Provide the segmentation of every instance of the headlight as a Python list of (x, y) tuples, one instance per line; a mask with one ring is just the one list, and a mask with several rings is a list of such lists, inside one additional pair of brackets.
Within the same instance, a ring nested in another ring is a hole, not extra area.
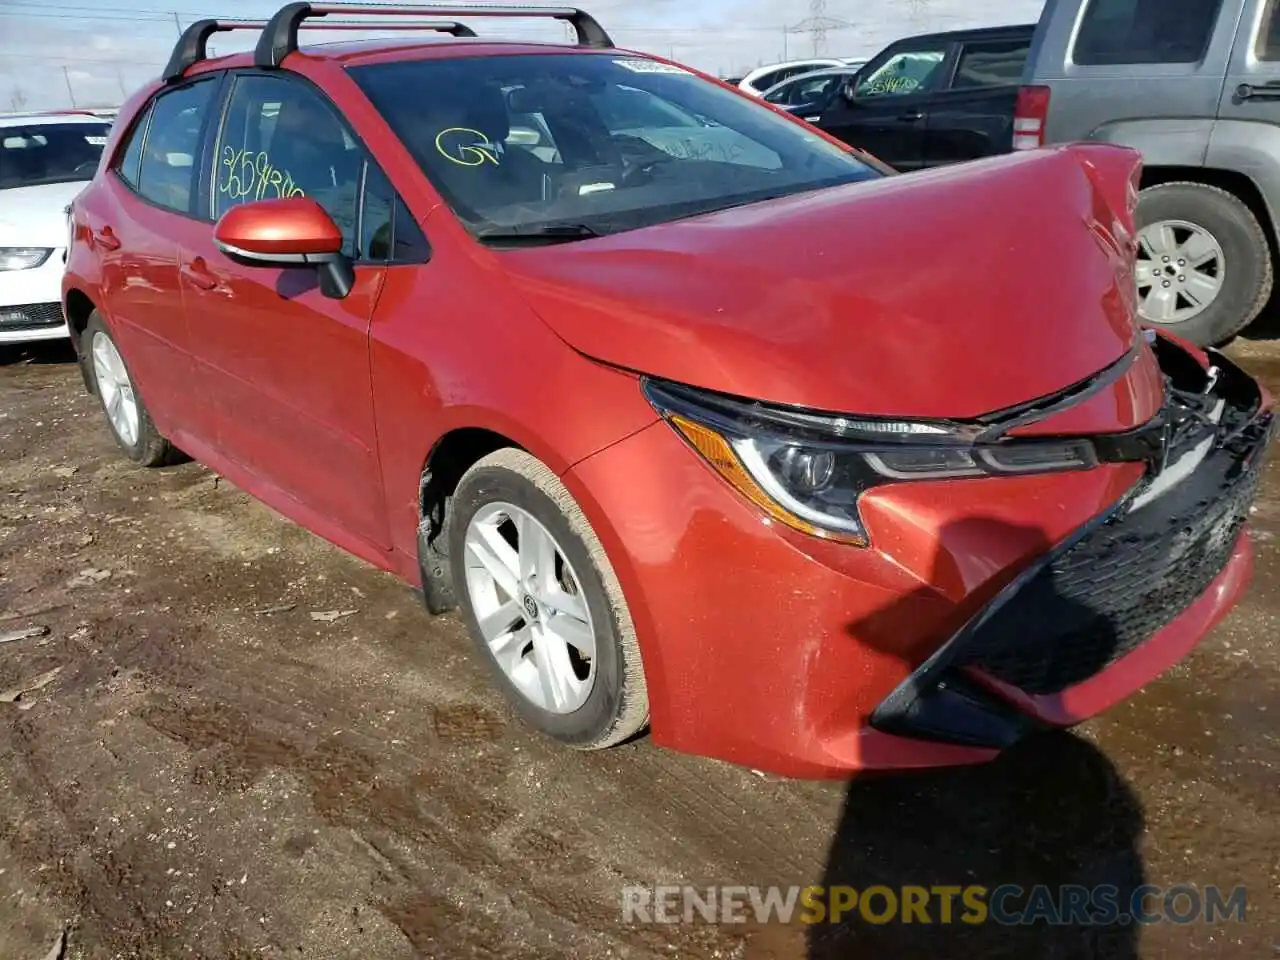
[(876, 420), (813, 413), (749, 402), (678, 385), (645, 380), (644, 393), (659, 412), (722, 477), (769, 516), (807, 534), (864, 546), (868, 539), (857, 508), (860, 495), (872, 487), (906, 481), (1018, 475), (1093, 468), (1100, 462), (1091, 441), (1080, 439), (1009, 438), (987, 443), (977, 441), (983, 426), (944, 421), (928, 422)]
[(40, 266), (48, 259), (52, 252), (51, 248), (26, 248), (0, 247), (0, 271), (12, 271), (36, 268)]

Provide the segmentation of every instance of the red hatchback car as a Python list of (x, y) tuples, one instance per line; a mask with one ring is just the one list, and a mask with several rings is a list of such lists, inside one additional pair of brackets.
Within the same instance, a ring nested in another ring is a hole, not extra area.
[[(1071, 726), (1119, 701), (1181, 659), (1242, 595), (1252, 570), (1245, 524), (1273, 427), (1270, 396), (1226, 357), (1136, 327), (1133, 222), (1140, 158), (1121, 147), (1074, 144), (903, 177), (762, 102), (662, 59), (616, 49), (595, 20), (575, 9), (495, 12), (561, 18), (578, 30), (578, 45), (492, 42), (460, 23), (396, 21), (439, 37), (297, 47), (298, 28), (328, 13), (420, 17), (437, 9), (293, 4), (264, 24), (199, 23), (188, 30), (163, 77), (125, 105), (94, 182), (74, 202), (64, 304), (87, 380), (124, 452), (146, 466), (190, 455), (335, 544), (421, 588), (433, 614), (458, 607), (498, 684), (531, 725), (576, 748), (610, 747), (650, 726), (656, 743), (796, 777), (985, 761), (1035, 727)], [(204, 45), (214, 31), (249, 26), (263, 31), (255, 53), (207, 59)]]

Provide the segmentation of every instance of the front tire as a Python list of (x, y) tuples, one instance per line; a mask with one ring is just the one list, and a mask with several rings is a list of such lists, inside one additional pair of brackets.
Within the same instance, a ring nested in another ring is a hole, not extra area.
[(184, 456), (158, 432), (142, 399), (120, 351), (97, 310), (90, 317), (80, 341), (80, 353), (116, 442), (130, 459), (143, 466), (156, 467), (178, 462)]
[(642, 662), (632, 620), (616, 574), (581, 509), (553, 471), (524, 451), (505, 448), (478, 461), (460, 480), (453, 499), (448, 532), (454, 589), (473, 640), (509, 700), (528, 724), (568, 746), (583, 750), (607, 748), (627, 740), (648, 724), (649, 704)]
[(1219, 188), (1192, 182), (1169, 182), (1141, 191), (1138, 209), (1139, 251), (1137, 268), (1139, 315), (1145, 324), (1169, 329), (1203, 347), (1225, 342), (1255, 319), (1270, 298), (1274, 275), (1270, 249), (1264, 230), (1248, 206), (1236, 196)]

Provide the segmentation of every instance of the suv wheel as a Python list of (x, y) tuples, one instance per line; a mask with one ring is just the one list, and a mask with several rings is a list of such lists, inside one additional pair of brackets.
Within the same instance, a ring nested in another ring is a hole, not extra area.
[(1198, 183), (1172, 182), (1142, 190), (1137, 215), (1139, 238), (1137, 273), (1139, 314), (1143, 323), (1165, 326), (1201, 346), (1223, 343), (1250, 323), (1260, 312), (1272, 293), (1273, 269), (1268, 242), (1261, 225), (1245, 203), (1227, 191)]
[(148, 467), (170, 464), (182, 458), (182, 454), (159, 434), (140, 395), (136, 391), (132, 377), (114, 340), (103, 322), (99, 313), (94, 310), (81, 337), (79, 353), (88, 371), (112, 432), (117, 442), (131, 460)]
[(581, 749), (598, 749), (621, 743), (648, 723), (648, 695), (635, 632), (621, 587), (602, 546), (575, 500), (551, 470), (523, 450), (503, 449), (479, 461), (461, 479), (454, 497), (448, 531), (453, 580), (468, 629), (509, 700), (529, 724), (565, 744)]

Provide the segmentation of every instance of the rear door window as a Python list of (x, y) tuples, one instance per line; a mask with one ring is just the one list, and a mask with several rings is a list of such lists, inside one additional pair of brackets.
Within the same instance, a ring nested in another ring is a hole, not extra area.
[(1194, 63), (1203, 59), (1220, 12), (1222, 0), (1090, 0), (1081, 22), (1072, 54), (1073, 62), (1082, 65)]
[(963, 44), (951, 88), (966, 90), (1016, 85), (1020, 84), (1029, 53), (1031, 38), (1023, 40), (1004, 40), (976, 41)]
[(135, 123), (127, 135), (123, 149), (117, 156), (116, 172), (129, 186), (136, 190), (139, 186), (144, 139), (150, 115), (149, 108)]
[(139, 194), (155, 204), (184, 214), (190, 212), (204, 123), (217, 88), (216, 80), (209, 79), (162, 94), (155, 100), (143, 147), (136, 188)]

